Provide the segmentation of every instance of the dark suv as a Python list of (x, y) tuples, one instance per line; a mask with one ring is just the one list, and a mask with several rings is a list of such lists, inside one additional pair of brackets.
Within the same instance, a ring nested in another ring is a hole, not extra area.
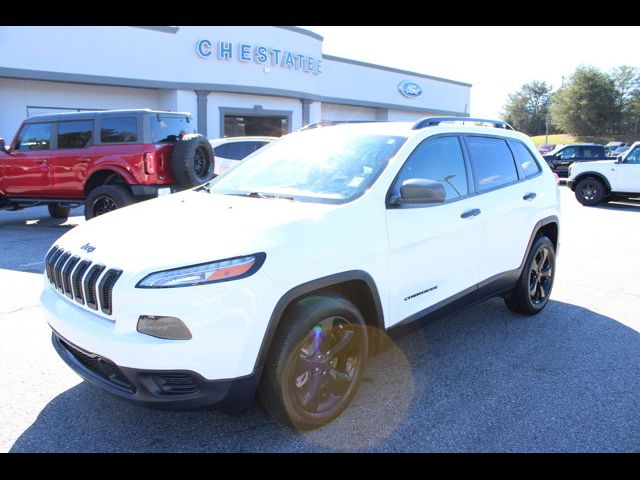
[(561, 177), (567, 177), (569, 166), (575, 162), (602, 160), (607, 160), (605, 149), (602, 145), (596, 144), (582, 143), (584, 144), (577, 144), (559, 145), (553, 150), (543, 156), (553, 171)]
[(48, 205), (50, 216), (57, 218), (66, 218), (71, 207), (85, 203), (85, 217), (89, 219), (118, 208), (166, 193), (202, 184), (214, 177), (214, 154), (206, 138), (195, 133), (194, 119), (187, 113), (145, 110), (120, 110), (42, 115), (31, 117), (23, 122), (10, 147), (4, 147), (4, 140), (0, 139), (0, 209), (17, 210), (31, 206)]

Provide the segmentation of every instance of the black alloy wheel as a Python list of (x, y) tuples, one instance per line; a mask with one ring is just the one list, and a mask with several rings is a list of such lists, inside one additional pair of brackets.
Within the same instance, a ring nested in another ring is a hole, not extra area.
[(203, 148), (199, 146), (195, 152), (193, 162), (194, 160), (194, 172), (198, 179), (203, 183), (210, 179), (209, 175), (210, 175), (211, 162), (207, 154)]
[(325, 425), (340, 415), (347, 407), (357, 392), (368, 356), (368, 333), (364, 318), (359, 310), (350, 300), (335, 293), (327, 291), (305, 297), (288, 307), (280, 322), (266, 360), (259, 391), (262, 405), (276, 420), (301, 430), (308, 430)]
[(529, 278), (529, 292), (531, 300), (534, 305), (540, 305), (546, 302), (551, 290), (553, 267), (551, 260), (551, 253), (548, 248), (542, 247), (537, 251), (531, 266)]
[(527, 256), (519, 278), (513, 290), (504, 296), (506, 306), (513, 311), (526, 315), (533, 315), (542, 311), (548, 303), (553, 286), (555, 271), (555, 248), (553, 243), (547, 236), (541, 235), (535, 239)]
[(97, 187), (90, 191), (85, 202), (85, 217), (87, 220), (127, 206), (136, 202), (136, 199), (126, 185), (111, 184)]
[(356, 376), (357, 370), (361, 361), (358, 342), (359, 329), (354, 329), (350, 322), (341, 317), (333, 316), (320, 321), (307, 335), (301, 344), (292, 368), (292, 375), (288, 383), (292, 396), (296, 401), (298, 407), (308, 415), (316, 415), (329, 412), (336, 407), (349, 391), (352, 386)]
[(92, 211), (92, 218), (112, 211), (117, 209), (116, 203), (114, 199), (106, 195), (104, 195), (95, 199), (91, 207)]
[(582, 204), (586, 206), (593, 206), (605, 200), (606, 192), (604, 184), (599, 180), (595, 178), (586, 178), (577, 183), (575, 187), (575, 195), (577, 200)]

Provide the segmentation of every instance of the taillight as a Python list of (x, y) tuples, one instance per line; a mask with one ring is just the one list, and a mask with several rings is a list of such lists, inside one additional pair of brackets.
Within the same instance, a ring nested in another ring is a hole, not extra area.
[(552, 173), (554, 174), (556, 181), (557, 185), (560, 185), (560, 179), (559, 175), (555, 172)]
[(155, 156), (153, 152), (148, 152), (144, 153), (144, 170), (147, 175), (151, 175), (155, 174)]

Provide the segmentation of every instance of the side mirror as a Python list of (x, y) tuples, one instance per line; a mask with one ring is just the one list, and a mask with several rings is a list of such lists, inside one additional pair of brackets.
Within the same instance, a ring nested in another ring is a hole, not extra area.
[(0, 137), (0, 150), (3, 150), (1, 151), (6, 152), (7, 149), (4, 138)]
[(402, 184), (400, 188), (400, 196), (395, 196), (390, 199), (390, 205), (413, 204), (427, 204), (444, 203), (446, 196), (445, 188), (442, 183), (429, 179), (407, 179)]
[(623, 163), (623, 155), (618, 155), (616, 158), (616, 163)]

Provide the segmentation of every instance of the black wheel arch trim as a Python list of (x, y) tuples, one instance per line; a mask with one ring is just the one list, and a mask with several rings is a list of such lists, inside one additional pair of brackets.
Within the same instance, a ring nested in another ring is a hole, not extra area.
[(611, 192), (611, 186), (608, 180), (605, 176), (598, 172), (587, 171), (589, 172), (584, 172), (579, 174), (573, 181), (572, 187), (572, 191), (574, 191), (577, 184), (581, 181), (587, 178), (592, 177), (602, 181), (608, 191), (604, 193)]
[(384, 330), (384, 316), (381, 302), (378, 290), (374, 280), (367, 272), (359, 270), (353, 270), (330, 275), (309, 281), (295, 287), (286, 292), (280, 299), (276, 305), (271, 315), (254, 367), (254, 371), (261, 370), (264, 365), (273, 340), (278, 327), (285, 311), (295, 300), (309, 293), (320, 290), (329, 288), (350, 281), (361, 281), (365, 283), (373, 299), (373, 310), (375, 313), (374, 323), (376, 328)]

